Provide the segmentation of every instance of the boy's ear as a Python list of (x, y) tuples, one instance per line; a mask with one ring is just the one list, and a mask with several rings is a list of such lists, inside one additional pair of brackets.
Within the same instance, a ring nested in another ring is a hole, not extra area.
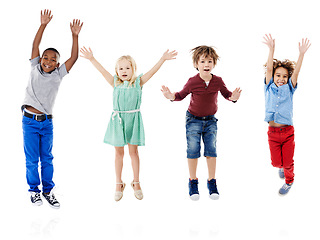
[(194, 63), (194, 69), (195, 67), (197, 71), (198, 70), (199, 72), (198, 65), (199, 64)]
[(39, 58), (39, 63), (41, 63), (42, 58)]
[(60, 63), (57, 63), (56, 67), (57, 69), (60, 65)]

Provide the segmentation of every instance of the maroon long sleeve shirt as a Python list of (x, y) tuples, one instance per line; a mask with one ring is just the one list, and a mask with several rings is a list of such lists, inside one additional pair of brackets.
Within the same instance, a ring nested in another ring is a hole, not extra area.
[(226, 87), (221, 77), (216, 76), (212, 74), (212, 78), (210, 81), (208, 87), (205, 82), (198, 74), (193, 77), (191, 77), (180, 92), (175, 92), (175, 101), (180, 101), (186, 97), (187, 95), (191, 93), (191, 97), (190, 104), (188, 110), (190, 113), (196, 116), (201, 117), (212, 115), (216, 113), (218, 108), (217, 103), (217, 98), (219, 90), (225, 99), (229, 100), (232, 94)]

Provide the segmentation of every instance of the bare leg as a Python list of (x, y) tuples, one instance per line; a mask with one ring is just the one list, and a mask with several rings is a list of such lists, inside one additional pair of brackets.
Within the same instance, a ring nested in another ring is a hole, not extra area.
[(190, 179), (197, 179), (196, 174), (197, 167), (198, 161), (197, 157), (196, 159), (189, 159), (188, 157), (188, 163), (189, 169)]
[[(121, 183), (122, 181), (122, 173), (123, 163), (124, 151), (124, 147), (115, 147), (115, 167), (116, 179), (116, 183)], [(122, 185), (120, 184), (116, 184), (116, 191), (121, 191)]]
[[(140, 165), (138, 149), (138, 145), (134, 145), (128, 144), (129, 152), (129, 154), (131, 158), (133, 173), (134, 177), (133, 181), (135, 182), (139, 182), (139, 177)], [(136, 184), (134, 184), (134, 190), (141, 190), (140, 184), (138, 183)]]
[(208, 175), (208, 177), (209, 175), (208, 180), (215, 179), (216, 165), (216, 157), (206, 157), (207, 159)]

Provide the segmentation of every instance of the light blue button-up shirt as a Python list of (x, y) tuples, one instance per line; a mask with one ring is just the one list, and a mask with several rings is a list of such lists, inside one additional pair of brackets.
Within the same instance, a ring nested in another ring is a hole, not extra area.
[(264, 89), (265, 95), (265, 121), (268, 122), (273, 121), (276, 123), (288, 125), (293, 125), (293, 94), (297, 88), (297, 84), (295, 89), (292, 84), (291, 78), (289, 78), (288, 83), (284, 85), (277, 87), (273, 80), (273, 76), (269, 83), (265, 85)]

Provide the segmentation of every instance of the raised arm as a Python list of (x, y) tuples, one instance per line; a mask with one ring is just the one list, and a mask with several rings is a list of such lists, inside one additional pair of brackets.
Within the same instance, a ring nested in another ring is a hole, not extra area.
[(169, 50), (167, 50), (163, 55), (161, 58), (152, 69), (142, 76), (140, 80), (140, 85), (142, 86), (158, 71), (162, 65), (166, 60), (170, 60), (175, 59), (175, 58), (178, 53), (175, 51), (169, 52)]
[(267, 45), (269, 49), (269, 53), (267, 62), (266, 79), (266, 83), (267, 85), (270, 81), (272, 77), (273, 71), (273, 61), (275, 45), (275, 40), (273, 39), (272, 38), (271, 34), (265, 34), (264, 38), (265, 42), (262, 42)]
[(94, 66), (103, 76), (111, 86), (114, 86), (114, 79), (112, 75), (94, 58), (93, 53), (90, 47), (88, 51), (84, 46), (80, 51), (82, 55), (80, 55), (80, 56), (89, 60)]
[(72, 34), (73, 43), (72, 44), (71, 56), (65, 63), (66, 69), (68, 73), (78, 58), (78, 51), (79, 53), (78, 44), (78, 36), (81, 30), (83, 23), (79, 22), (81, 21), (77, 19), (74, 19), (72, 23), (70, 23), (70, 27)]
[(47, 25), (51, 20), (53, 16), (51, 15), (51, 11), (46, 9), (43, 13), (41, 10), (41, 24), (35, 36), (33, 43), (32, 50), (31, 59), (33, 59), (39, 56), (40, 56), (39, 46), (42, 38), (43, 33)]
[(302, 39), (302, 40), (301, 44), (299, 41), (299, 55), (298, 60), (292, 75), (291, 78), (293, 87), (296, 87), (298, 77), (301, 67), (303, 61), (304, 55), (311, 45), (310, 41), (306, 38), (307, 39)]

